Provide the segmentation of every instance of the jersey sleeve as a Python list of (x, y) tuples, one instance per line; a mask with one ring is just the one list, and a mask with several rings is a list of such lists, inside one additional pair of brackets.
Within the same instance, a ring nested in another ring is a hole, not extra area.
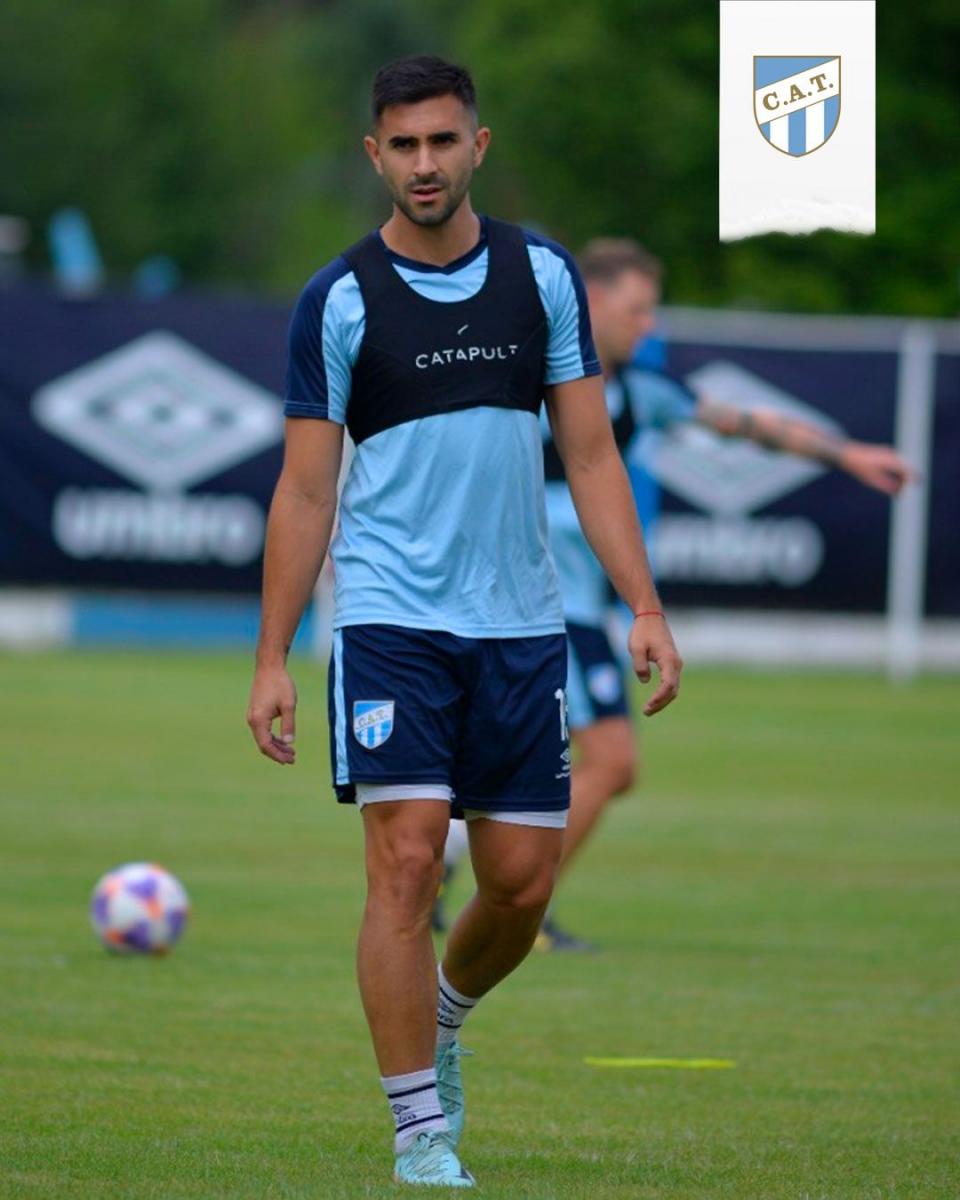
[(681, 380), (665, 371), (633, 367), (626, 372), (627, 388), (636, 423), (643, 428), (665, 429), (675, 424), (693, 420), (698, 402), (696, 394)]
[(593, 343), (585, 288), (573, 257), (559, 244), (525, 231), (530, 259), (547, 319), (549, 331), (544, 380), (545, 384), (557, 384), (602, 373)]
[(363, 333), (363, 309), (355, 279), (344, 259), (338, 258), (314, 276), (303, 291), (295, 308), (290, 327), (284, 412), (286, 416), (325, 419), (341, 424), (345, 423), (353, 370)]

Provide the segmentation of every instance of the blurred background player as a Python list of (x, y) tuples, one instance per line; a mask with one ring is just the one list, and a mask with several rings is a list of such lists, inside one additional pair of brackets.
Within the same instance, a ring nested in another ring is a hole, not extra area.
[[(618, 445), (629, 465), (642, 468), (635, 473), (635, 493), (642, 523), (648, 537), (658, 511), (658, 486), (639, 461), (640, 434), (692, 421), (724, 437), (748, 439), (767, 449), (796, 455), (845, 472), (865, 485), (891, 496), (898, 495), (912, 471), (892, 447), (841, 439), (806, 422), (773, 410), (746, 409), (713, 401), (652, 364), (663, 362), (657, 339), (652, 338), (664, 271), (659, 260), (632, 239), (598, 238), (589, 242), (579, 257), (597, 352), (603, 369), (607, 405)], [(611, 610), (609, 585), (581, 530), (558, 453), (545, 418), (542, 422), (550, 544), (560, 580), (568, 638), (568, 716), (577, 758), (572, 770), (572, 801), (559, 871), (564, 872), (591, 834), (609, 801), (631, 789), (637, 777), (638, 755), (622, 668), (607, 633)], [(544, 950), (589, 950), (595, 947), (560, 927), (550, 911), (543, 923), (537, 947)], [(452, 821), (445, 854), (445, 886), (452, 878), (467, 848), (464, 823)], [(442, 898), (434, 911), (434, 929), (444, 931), (446, 921)]]

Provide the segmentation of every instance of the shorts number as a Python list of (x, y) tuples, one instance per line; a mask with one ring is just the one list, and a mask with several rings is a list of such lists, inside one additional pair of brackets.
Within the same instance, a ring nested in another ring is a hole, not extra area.
[(565, 689), (559, 687), (554, 694), (555, 699), (557, 699), (559, 706), (559, 711), (561, 735), (561, 740), (566, 744), (569, 740), (569, 732), (567, 716), (567, 703)]

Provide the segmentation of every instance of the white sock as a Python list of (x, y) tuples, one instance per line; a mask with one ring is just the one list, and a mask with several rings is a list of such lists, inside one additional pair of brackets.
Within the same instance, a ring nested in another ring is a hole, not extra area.
[(453, 1042), (466, 1018), (479, 1000), (465, 996), (454, 988), (445, 977), (442, 964), (438, 964), (438, 993), (437, 1036), (438, 1046)]
[(395, 1153), (400, 1154), (410, 1145), (419, 1133), (430, 1130), (449, 1131), (449, 1125), (443, 1113), (438, 1096), (435, 1068), (428, 1068), (421, 1071), (381, 1078), (395, 1122)]
[(455, 869), (468, 850), (469, 846), (466, 820), (450, 819), (444, 853), (444, 866), (448, 871)]

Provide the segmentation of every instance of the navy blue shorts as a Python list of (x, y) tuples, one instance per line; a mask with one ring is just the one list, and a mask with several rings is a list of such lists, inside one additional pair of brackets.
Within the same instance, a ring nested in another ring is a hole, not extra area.
[(567, 687), (569, 704), (569, 723), (574, 730), (608, 717), (627, 716), (629, 712), (623, 669), (603, 628), (567, 622), (567, 634), (569, 641), (569, 663)]
[(339, 802), (356, 802), (356, 785), (445, 785), (451, 789), (452, 816), (460, 816), (464, 810), (528, 813), (562, 813), (570, 806), (570, 757), (566, 710), (567, 645), (563, 635), (516, 638), (469, 639), (445, 632), (372, 624), (346, 627), (336, 631), (328, 687), (332, 772)]

